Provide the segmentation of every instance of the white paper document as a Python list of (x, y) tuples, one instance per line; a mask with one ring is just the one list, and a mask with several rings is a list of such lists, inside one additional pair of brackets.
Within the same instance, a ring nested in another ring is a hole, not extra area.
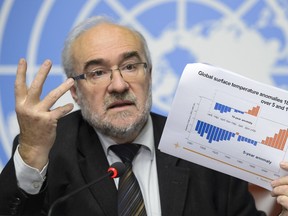
[(288, 174), (279, 167), (279, 163), (284, 160), (288, 161), (287, 151), (288, 125), (288, 92), (277, 88), (260, 83), (223, 69), (204, 64), (187, 64), (184, 70), (180, 80), (160, 143), (159, 149), (163, 152), (242, 179), (267, 189), (271, 190), (270, 182), (275, 179)]

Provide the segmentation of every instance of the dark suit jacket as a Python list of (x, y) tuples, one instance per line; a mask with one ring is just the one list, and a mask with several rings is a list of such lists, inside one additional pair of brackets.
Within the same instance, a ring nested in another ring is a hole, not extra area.
[[(61, 119), (58, 124), (56, 140), (50, 154), (50, 159), (47, 176), (47, 180), (41, 191), (38, 195), (29, 195), (19, 189), (17, 186), (13, 160), (10, 160), (2, 172), (0, 178), (0, 215), (9, 215), (13, 212), (17, 212), (18, 215), (40, 215), (45, 213), (54, 200), (98, 178), (106, 173), (109, 165), (97, 135), (94, 130), (82, 117), (80, 112), (77, 111)], [(263, 214), (256, 210), (253, 199), (247, 188), (247, 183), (235, 178), (203, 167), (195, 164), (169, 155), (161, 152), (157, 149), (165, 122), (166, 118), (152, 113), (153, 126), (156, 148), (156, 157), (159, 182), (161, 206), (163, 216), (176, 216), (180, 215), (207, 216), (231, 216), (239, 215), (254, 216)], [(79, 216), (106, 215), (113, 216), (117, 215), (116, 204), (117, 191), (113, 179), (108, 178), (85, 190), (61, 204), (55, 211), (55, 215)], [(16, 138), (14, 145), (18, 142)]]

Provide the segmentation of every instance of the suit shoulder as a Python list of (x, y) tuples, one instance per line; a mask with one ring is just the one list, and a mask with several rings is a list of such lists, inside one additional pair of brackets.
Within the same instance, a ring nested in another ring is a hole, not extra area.
[(80, 126), (81, 125), (85, 122), (83, 118), (80, 110), (78, 110), (71, 113), (70, 113), (63, 117), (59, 119), (57, 126), (57, 136), (58, 138), (61, 137), (71, 136), (72, 134), (75, 135), (78, 133), (78, 130)]
[(73, 123), (73, 124), (78, 122), (82, 120), (83, 118), (80, 110), (76, 110), (76, 111), (70, 113), (59, 119), (58, 124), (58, 126), (63, 126), (61, 127), (68, 125), (70, 124), (68, 123)]
[(156, 113), (151, 112), (150, 114), (152, 118), (153, 122), (159, 122), (161, 124), (165, 125), (167, 117)]

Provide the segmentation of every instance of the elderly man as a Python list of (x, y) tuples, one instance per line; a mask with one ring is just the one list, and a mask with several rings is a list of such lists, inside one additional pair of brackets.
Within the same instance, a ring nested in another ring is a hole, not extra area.
[[(54, 210), (54, 215), (80, 216), (105, 215), (165, 215), (204, 215), (231, 215), (265, 215), (256, 210), (253, 198), (248, 191), (246, 182), (192, 163), (160, 152), (158, 146), (166, 118), (150, 112), (152, 100), (151, 91), (151, 82), (152, 64), (146, 41), (140, 33), (130, 28), (119, 25), (102, 17), (94, 17), (85, 21), (73, 29), (67, 38), (63, 52), (63, 66), (68, 78), (65, 82), (48, 94), (44, 99), (40, 100), (41, 91), (52, 64), (48, 59), (44, 62), (30, 87), (26, 87), (26, 74), (27, 64), (23, 58), (19, 62), (15, 84), (16, 109), (20, 131), (14, 142), (14, 154), (2, 172), (0, 178), (0, 215), (46, 215), (54, 201), (63, 196), (104, 175), (111, 164), (122, 160), (129, 167), (120, 179), (105, 179), (59, 204)], [(275, 187), (273, 194), (278, 197), (278, 201), (286, 208), (288, 202), (283, 194), (287, 191), (287, 181), (285, 177), (271, 183)], [(54, 103), (69, 90), (81, 110), (68, 114), (73, 108), (72, 103), (50, 110)], [(125, 177), (130, 185), (126, 186)], [(132, 155), (129, 160), (124, 157)]]

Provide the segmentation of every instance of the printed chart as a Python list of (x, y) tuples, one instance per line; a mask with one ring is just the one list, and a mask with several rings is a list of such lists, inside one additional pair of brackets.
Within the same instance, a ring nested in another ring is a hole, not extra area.
[[(269, 181), (276, 177), (279, 177), (279, 165), (273, 166), (271, 159), (270, 161), (271, 153), (281, 159), (284, 159), (287, 147), (285, 146), (288, 136), (288, 125), (284, 125), (265, 118), (261, 118), (261, 106), (245, 103), (237, 98), (238, 103), (234, 103), (233, 107), (222, 102), (210, 100), (199, 97), (199, 102), (194, 104), (191, 114), (191, 117), (187, 127), (187, 142), (197, 144), (207, 149), (204, 152), (202, 147), (201, 154), (206, 154), (210, 157), (215, 154), (216, 148), (220, 146), (225, 149), (230, 149), (228, 153), (218, 151), (218, 155), (222, 155), (221, 160), (225, 163), (229, 163), (234, 162), (232, 166), (237, 166), (241, 169), (246, 169), (245, 164), (249, 166), (247, 172), (252, 172)], [(243, 149), (242, 154), (239, 154), (239, 149)], [(242, 107), (236, 107), (238, 104), (242, 104)], [(269, 134), (265, 134), (265, 131), (269, 131)], [(256, 160), (250, 161), (251, 157)], [(243, 107), (244, 103), (248, 107)], [(249, 154), (249, 160), (246, 159)], [(210, 149), (210, 154), (207, 150)]]
[(159, 149), (164, 152), (237, 177), (271, 190), (270, 182), (274, 179), (287, 174), (279, 166), (280, 161), (287, 160), (288, 121), (284, 121), (288, 118), (288, 112), (286, 106), (288, 93), (282, 90), (271, 87), (237, 75), (225, 70), (202, 64), (193, 64), (186, 66), (179, 84), (161, 141)]

